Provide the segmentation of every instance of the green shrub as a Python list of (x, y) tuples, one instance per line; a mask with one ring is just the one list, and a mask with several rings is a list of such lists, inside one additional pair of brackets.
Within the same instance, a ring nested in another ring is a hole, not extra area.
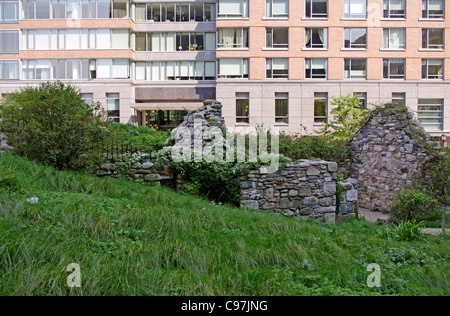
[(127, 145), (137, 147), (140, 151), (151, 152), (155, 152), (163, 148), (164, 145), (170, 137), (170, 131), (160, 131), (144, 126), (135, 126), (128, 124), (122, 124), (113, 122), (109, 122), (105, 125), (108, 130), (108, 138), (111, 143), (115, 145)]
[(199, 194), (217, 202), (227, 203), (238, 206), (240, 203), (240, 190), (241, 186), (240, 175), (243, 167), (239, 164), (235, 163), (221, 163), (213, 162), (211, 163), (203, 161), (201, 162), (180, 162), (175, 164), (176, 172), (185, 180), (190, 184), (186, 186), (187, 192), (191, 194)]
[(407, 188), (394, 196), (392, 200), (392, 204), (391, 208), (392, 212), (392, 218), (393, 222), (410, 221), (414, 220), (419, 221), (439, 218), (440, 210), (438, 201), (433, 197), (422, 191), (414, 188)]
[(403, 221), (394, 226), (393, 227), (393, 232), (396, 239), (400, 241), (415, 241), (422, 240), (424, 239), (424, 235), (421, 229), (423, 226), (423, 221), (417, 222), (415, 220), (411, 220), (413, 221), (405, 222)]
[(321, 159), (334, 161), (339, 160), (347, 154), (347, 146), (342, 142), (327, 141), (324, 137), (316, 136), (310, 136), (302, 137), (281, 133), (280, 136), (280, 145), (279, 152), (285, 156), (295, 160), (302, 159)]
[(100, 112), (100, 104), (95, 104), (93, 109), (82, 100), (76, 88), (70, 85), (65, 85), (59, 81), (51, 83), (43, 83), (36, 87), (27, 87), (9, 96), (5, 103), (1, 105), (2, 116), (1, 129), (8, 134), (8, 143), (15, 148), (17, 153), (37, 162), (55, 167), (59, 169), (86, 170), (93, 168), (101, 157), (95, 145), (103, 136), (106, 130), (102, 129), (101, 115), (92, 115)]

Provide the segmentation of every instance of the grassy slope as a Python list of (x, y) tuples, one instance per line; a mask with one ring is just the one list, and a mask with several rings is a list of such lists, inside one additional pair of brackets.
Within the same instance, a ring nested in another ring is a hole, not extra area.
[[(86, 175), (68, 172), (59, 172), (1, 152), (0, 157), (0, 178), (14, 177), (19, 185), (13, 190), (0, 192), (0, 295), (205, 295), (301, 295), (378, 294), (449, 295), (450, 241), (448, 237), (428, 237), (428, 241), (409, 243), (383, 240), (378, 233), (379, 227), (356, 220), (337, 226), (306, 222), (277, 215), (218, 206), (196, 197), (181, 195), (164, 188), (157, 188), (119, 180), (99, 179)], [(369, 289), (366, 285), (366, 265), (373, 262), (380, 263), (382, 270), (382, 289)], [(65, 268), (72, 262), (81, 264), (82, 288), (70, 290), (65, 284), (68, 273)], [(36, 205), (28, 204), (25, 200), (36, 195), (41, 202)]]

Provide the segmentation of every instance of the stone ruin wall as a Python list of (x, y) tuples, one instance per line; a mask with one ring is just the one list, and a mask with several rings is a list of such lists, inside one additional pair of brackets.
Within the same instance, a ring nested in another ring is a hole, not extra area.
[(267, 173), (260, 169), (253, 170), (247, 175), (241, 176), (241, 207), (258, 210), (280, 213), (289, 216), (293, 216), (303, 219), (311, 218), (318, 221), (334, 223), (341, 218), (355, 216), (357, 209), (357, 198), (358, 194), (352, 183), (343, 183), (346, 190), (339, 215), (336, 214), (336, 180), (337, 164), (333, 162), (302, 160), (298, 163), (287, 164), (285, 168), (275, 173)]
[(369, 209), (389, 210), (391, 197), (412, 182), (411, 178), (417, 173), (422, 162), (428, 159), (426, 151), (422, 147), (411, 135), (416, 134), (425, 140), (427, 136), (417, 122), (413, 121), (410, 113), (405, 113), (386, 108), (374, 115), (368, 122), (356, 135), (350, 143), (351, 151), (349, 158), (338, 171), (359, 181), (359, 197), (358, 206)]

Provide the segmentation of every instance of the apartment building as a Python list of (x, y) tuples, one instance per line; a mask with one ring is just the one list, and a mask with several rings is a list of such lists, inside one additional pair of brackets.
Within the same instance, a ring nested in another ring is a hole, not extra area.
[(435, 137), (450, 133), (450, 67), (444, 67), (450, 60), (448, 48), (450, 6), (443, 0), (201, 0), (194, 1), (100, 0), (0, 0), (0, 92), (3, 97), (20, 87), (48, 80), (59, 80), (76, 84), (87, 102), (100, 101), (107, 108), (110, 118), (117, 121), (161, 128), (172, 128), (182, 120), (186, 110), (194, 109), (205, 99), (213, 98), (222, 101), (226, 125), (239, 131), (257, 125), (303, 134), (311, 134), (330, 118), (332, 97), (349, 94), (359, 95), (362, 107), (391, 102), (404, 103), (413, 111), (426, 130)]

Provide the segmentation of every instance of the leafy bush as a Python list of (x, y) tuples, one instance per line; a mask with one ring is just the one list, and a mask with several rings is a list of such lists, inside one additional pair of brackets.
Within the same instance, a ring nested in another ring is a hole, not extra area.
[[(60, 82), (43, 83), (36, 87), (27, 87), (9, 96), (5, 103), (1, 105), (2, 116), (1, 129), (8, 134), (8, 143), (13, 146), (17, 153), (32, 160), (61, 169), (86, 170), (95, 166), (100, 156), (95, 147), (96, 142), (104, 136), (105, 129), (102, 128), (101, 115), (93, 115), (93, 109), (82, 100), (76, 88), (70, 85), (66, 86)], [(94, 104), (94, 113), (100, 113), (100, 104)]]
[(381, 236), (390, 238), (391, 239), (399, 241), (419, 241), (424, 239), (424, 235), (421, 229), (424, 225), (423, 221), (417, 222), (414, 220), (407, 222), (403, 221), (395, 225), (388, 226), (381, 231)]
[(287, 157), (291, 158), (295, 160), (302, 159), (316, 159), (333, 160), (331, 161), (339, 160), (347, 154), (347, 148), (345, 144), (341, 142), (331, 142), (322, 137), (318, 136), (312, 137), (313, 136), (301, 137), (282, 133), (280, 136), (280, 153)]
[(361, 108), (361, 102), (357, 95), (348, 95), (346, 96), (334, 97), (331, 101), (332, 108), (331, 112), (332, 118), (330, 122), (324, 125), (320, 133), (322, 135), (329, 138), (334, 141), (343, 142), (349, 141), (359, 129), (367, 120), (369, 112), (367, 109)]
[(144, 126), (135, 126), (128, 124), (122, 124), (113, 122), (109, 122), (105, 125), (108, 130), (108, 138), (110, 142), (117, 145), (127, 144), (127, 145), (139, 148), (139, 150), (147, 152), (155, 152), (161, 149), (169, 138), (171, 133), (168, 131), (160, 131)]
[(392, 212), (392, 219), (394, 222), (409, 221), (415, 220), (417, 221), (428, 220), (436, 218), (439, 218), (439, 214), (440, 210), (438, 201), (433, 197), (422, 191), (414, 188), (408, 188), (402, 191), (401, 191), (394, 196), (392, 200), (392, 204), (391, 208)]
[(189, 184), (186, 188), (189, 193), (203, 195), (210, 199), (218, 202), (227, 203), (234, 205), (240, 205), (240, 191), (241, 185), (240, 176), (245, 164), (231, 163), (226, 162), (222, 163), (213, 162), (211, 163), (203, 161), (201, 162), (180, 162), (175, 164), (175, 168), (176, 170), (184, 180), (189, 181)]

